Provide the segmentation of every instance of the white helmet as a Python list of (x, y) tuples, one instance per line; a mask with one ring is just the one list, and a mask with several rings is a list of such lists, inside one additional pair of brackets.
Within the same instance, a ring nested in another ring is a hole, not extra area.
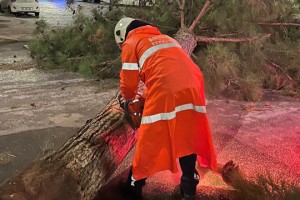
[(135, 19), (127, 17), (122, 18), (117, 24), (116, 24), (114, 32), (115, 39), (116, 43), (123, 43), (125, 41), (126, 31), (127, 28), (130, 23), (135, 20)]

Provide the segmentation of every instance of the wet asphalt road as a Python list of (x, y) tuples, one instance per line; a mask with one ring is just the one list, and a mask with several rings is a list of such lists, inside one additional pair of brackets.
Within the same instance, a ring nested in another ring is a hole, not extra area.
[[(40, 17), (38, 18), (31, 14), (14, 16), (6, 13), (0, 15), (0, 185), (6, 179), (16, 174), (23, 168), (33, 161), (58, 148), (85, 123), (85, 121), (93, 117), (100, 111), (116, 92), (117, 81), (113, 80), (106, 80), (98, 82), (86, 79), (77, 74), (57, 70), (51, 71), (31, 68), (31, 58), (28, 50), (23, 46), (28, 44), (34, 37), (33, 32), (35, 28), (35, 22), (43, 18), (50, 26), (58, 27), (62, 27), (66, 26), (72, 22), (74, 16), (72, 10), (66, 7), (65, 1), (59, 0), (49, 1), (41, 0), (40, 3), (41, 8)], [(89, 14), (92, 8), (97, 8), (99, 4), (79, 2), (75, 2), (74, 8), (80, 5), (84, 14)]]

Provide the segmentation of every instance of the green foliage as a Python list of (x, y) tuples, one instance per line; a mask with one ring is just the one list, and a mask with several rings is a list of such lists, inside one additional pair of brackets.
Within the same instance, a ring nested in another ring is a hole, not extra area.
[(204, 59), (194, 60), (200, 67), (203, 72), (205, 78), (205, 82), (206, 90), (209, 94), (216, 95), (223, 91), (228, 83), (223, 81), (228, 80), (234, 79), (238, 76), (236, 66), (238, 66), (240, 61), (237, 54), (232, 54), (229, 49), (227, 49), (224, 45), (218, 44), (208, 46), (204, 51), (199, 51), (196, 56)]
[(296, 186), (298, 185), (295, 183), (291, 182), (287, 182), (283, 180), (276, 180), (270, 175), (259, 175), (253, 180), (239, 180), (237, 185), (234, 187), (238, 190), (237, 191), (235, 199), (254, 200), (271, 200), (275, 199), (282, 200), (295, 200), (300, 198), (300, 188)]
[[(203, 37), (232, 38), (256, 38), (250, 42), (238, 43), (200, 43), (194, 52), (194, 59), (204, 73), (207, 94), (212, 95), (222, 94), (240, 100), (260, 100), (263, 88), (283, 90), (292, 95), (300, 94), (300, 61), (299, 54), (300, 44), (299, 40), (300, 32), (298, 26), (279, 26), (267, 25), (274, 22), (281, 23), (287, 22), (292, 23), (300, 23), (299, 1), (273, 0), (232, 0), (228, 1), (216, 0), (211, 0), (211, 6), (194, 29), (194, 33)], [(121, 17), (126, 16), (141, 19), (159, 27), (162, 32), (174, 36), (180, 27), (180, 15), (178, 1), (168, 0), (157, 0), (155, 1), (147, 0), (142, 2), (141, 6), (112, 6), (108, 13), (103, 14), (96, 10), (92, 10), (92, 17), (87, 17), (82, 14), (76, 15), (74, 23), (62, 30), (49, 31), (43, 21), (39, 21), (36, 32), (40, 35), (39, 39), (31, 44), (31, 50), (40, 65), (52, 69), (57, 67), (82, 73), (88, 76), (94, 76), (107, 77), (112, 76), (117, 77), (120, 66), (112, 60), (119, 60), (120, 52), (114, 42), (113, 29), (115, 24)], [(198, 15), (206, 0), (192, 0), (187, 2), (184, 8), (185, 18), (185, 24), (188, 28)], [(114, 5), (120, 1), (112, 1)], [(106, 63), (114, 63), (109, 65)]]
[(225, 199), (240, 200), (240, 199), (247, 200), (286, 200), (299, 199), (300, 190), (299, 185), (296, 181), (290, 180), (285, 180), (280, 177), (275, 178), (270, 172), (266, 171), (262, 173), (259, 173), (254, 176), (250, 177), (245, 175), (241, 170), (233, 161), (229, 161), (223, 166), (221, 174), (223, 179), (226, 183), (234, 188), (234, 192), (233, 197)]
[(97, 73), (96, 68), (99, 70), (99, 65), (103, 62), (115, 59), (119, 56), (119, 51), (113, 40), (112, 34), (114, 26), (107, 22), (101, 17), (94, 15), (94, 18), (88, 17), (80, 14), (76, 16), (73, 24), (61, 30), (46, 30), (45, 22), (38, 22), (37, 30), (36, 32), (41, 34), (38, 40), (32, 42), (30, 45), (31, 53), (35, 56), (37, 61), (40, 66), (50, 69), (59, 68), (76, 72), (79, 72), (90, 77)]
[(44, 32), (47, 27), (46, 21), (42, 19), (43, 20), (40, 20), (36, 21), (36, 25), (37, 25), (36, 29), (34, 30), (34, 34), (39, 34), (44, 33)]
[[(222, 91), (222, 93), (235, 99), (252, 100), (259, 100), (262, 96), (262, 89), (265, 88), (288, 90), (290, 94), (296, 95), (299, 91), (299, 55), (299, 28), (292, 26), (278, 26), (258, 25), (259, 22), (292, 22), (299, 23), (295, 17), (295, 13), (299, 12), (299, 8), (290, 1), (271, 1), (266, 0), (262, 1), (251, 0), (235, 1), (221, 1), (215, 0), (211, 9), (204, 17), (195, 31), (199, 35), (209, 37), (253, 38), (254, 37), (258, 38), (271, 33), (271, 37), (264, 39), (257, 39), (250, 43), (240, 43), (233, 45), (229, 43), (225, 44), (223, 50), (239, 57), (239, 62), (236, 62), (234, 66), (238, 75), (231, 79), (226, 75), (220, 77), (221, 71), (227, 69), (218, 68), (219, 72), (215, 73), (215, 80), (210, 78), (213, 74), (206, 75), (209, 69), (203, 69), (206, 82), (207, 91), (211, 94), (215, 95)], [(207, 53), (207, 50), (213, 45), (209, 45), (197, 49), (200, 53), (199, 59), (207, 61), (211, 56), (211, 52)], [(276, 69), (268, 70), (270, 66), (270, 61), (277, 65)], [(215, 84), (212, 88), (212, 80)], [(223, 84), (219, 80), (224, 80)], [(230, 60), (232, 56), (228, 55)], [(196, 11), (191, 13), (197, 13)]]

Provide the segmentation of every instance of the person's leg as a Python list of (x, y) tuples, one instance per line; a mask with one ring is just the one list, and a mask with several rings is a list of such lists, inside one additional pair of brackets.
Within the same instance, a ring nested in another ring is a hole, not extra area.
[(141, 200), (143, 199), (142, 194), (142, 189), (145, 184), (146, 178), (145, 179), (135, 180), (132, 173), (132, 169), (130, 169), (128, 177), (126, 183), (126, 187), (128, 190), (126, 192), (131, 200)]
[(197, 156), (196, 154), (192, 154), (187, 156), (181, 157), (180, 156), (179, 161), (182, 172), (182, 174), (180, 186), (181, 192), (185, 200), (192, 199), (190, 200), (195, 199), (196, 192), (196, 188), (199, 182), (199, 175), (195, 168)]

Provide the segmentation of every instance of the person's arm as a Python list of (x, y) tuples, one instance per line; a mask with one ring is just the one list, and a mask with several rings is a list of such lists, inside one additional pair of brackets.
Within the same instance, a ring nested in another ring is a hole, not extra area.
[(125, 100), (127, 100), (134, 99), (137, 93), (137, 90), (140, 79), (139, 74), (138, 62), (135, 48), (132, 44), (124, 43), (122, 47), (122, 68), (120, 74), (120, 90), (121, 94)]

